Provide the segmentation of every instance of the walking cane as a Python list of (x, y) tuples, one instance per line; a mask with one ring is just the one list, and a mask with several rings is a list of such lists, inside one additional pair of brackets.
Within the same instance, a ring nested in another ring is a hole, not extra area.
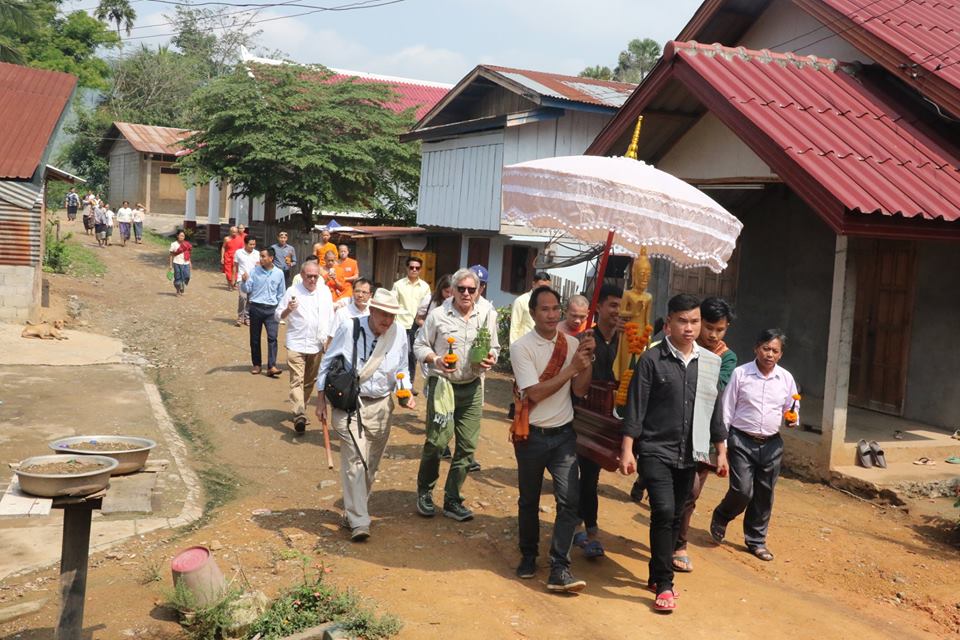
[(327, 460), (328, 469), (332, 469), (334, 465), (332, 454), (328, 425), (326, 415), (326, 411), (320, 418)]

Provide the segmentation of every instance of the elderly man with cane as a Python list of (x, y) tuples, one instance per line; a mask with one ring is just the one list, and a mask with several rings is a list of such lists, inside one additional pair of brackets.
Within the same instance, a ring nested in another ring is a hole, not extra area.
[(277, 320), (287, 320), (286, 339), (287, 359), (290, 376), (290, 401), (293, 408), (295, 433), (299, 435), (304, 433), (307, 424), (305, 403), (311, 396), (322, 355), (333, 320), (334, 311), (332, 297), (327, 287), (318, 286), (319, 266), (316, 261), (303, 262), (300, 270), (302, 281), (287, 289), (275, 312)]
[(327, 391), (337, 392), (336, 388), (327, 389), (335, 369), (356, 376), (359, 386), (356, 411), (352, 412), (334, 407), (332, 417), (333, 426), (341, 440), (340, 458), (344, 508), (344, 526), (350, 529), (352, 542), (360, 542), (369, 538), (371, 520), (368, 510), (368, 502), (377, 470), (389, 436), (391, 418), (394, 405), (391, 395), (395, 390), (401, 405), (414, 410), (417, 404), (403, 381), (408, 379), (406, 332), (394, 320), (402, 310), (394, 293), (381, 288), (377, 290), (369, 304), (370, 314), (340, 325), (321, 362), (317, 384), (320, 391), (316, 412), (321, 422), (326, 420)]

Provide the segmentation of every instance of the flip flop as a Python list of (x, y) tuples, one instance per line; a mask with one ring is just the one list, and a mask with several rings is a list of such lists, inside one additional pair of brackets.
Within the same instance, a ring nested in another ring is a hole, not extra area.
[(897, 440), (901, 440), (904, 439), (904, 435), (902, 431), (900, 430), (895, 430), (893, 433), (893, 438)]
[[(653, 606), (654, 611), (664, 613), (672, 613), (677, 607), (676, 599), (674, 593), (671, 591), (664, 591), (656, 596)], [(662, 600), (666, 602), (666, 604), (658, 604), (657, 600)]]
[(913, 461), (913, 465), (928, 466), (932, 466), (936, 465), (936, 462), (926, 457), (922, 457)]
[(960, 464), (960, 456), (955, 456), (956, 455), (948, 457), (948, 458), (944, 461), (950, 464)]
[(871, 450), (865, 439), (861, 439), (857, 444), (857, 462), (865, 468), (872, 468), (873, 464)]
[(672, 561), (674, 571), (679, 572), (688, 573), (693, 571), (693, 567), (689, 557), (686, 555), (681, 555), (677, 556), (673, 556)]
[(765, 547), (762, 546), (751, 549), (750, 552), (756, 557), (764, 561), (772, 561), (774, 558), (773, 554)]
[[(652, 583), (648, 583), (647, 588), (649, 592), (656, 594), (657, 590), (656, 584)], [(674, 588), (672, 591), (674, 599), (679, 599), (680, 595), (678, 591)]]
[(874, 464), (880, 468), (887, 469), (887, 464), (885, 458), (884, 451), (876, 441), (870, 441), (869, 446)]
[(722, 543), (724, 539), (726, 530), (726, 525), (722, 525), (712, 518), (709, 530), (710, 536), (714, 543), (718, 545)]
[(951, 438), (955, 439), (960, 440), (960, 429), (957, 429), (951, 436)]

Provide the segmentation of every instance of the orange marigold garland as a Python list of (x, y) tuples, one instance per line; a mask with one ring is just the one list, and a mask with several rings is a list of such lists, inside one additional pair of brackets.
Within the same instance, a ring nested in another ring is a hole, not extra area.
[(453, 351), (453, 347), (455, 340), (452, 336), (447, 338), (448, 346), (448, 353), (442, 357), (442, 361), (446, 368), (453, 369), (458, 360), (458, 356)]
[(411, 391), (403, 387), (403, 378), (405, 377), (404, 373), (400, 372), (396, 374), (396, 376), (398, 387), (396, 391), (396, 396), (401, 406), (406, 406), (411, 396)]
[(645, 325), (641, 334), (641, 325), (636, 322), (629, 322), (624, 325), (626, 341), (631, 357), (628, 369), (622, 374), (619, 386), (615, 395), (615, 405), (621, 407), (626, 405), (628, 392), (638, 358), (648, 347), (653, 329), (652, 325)]

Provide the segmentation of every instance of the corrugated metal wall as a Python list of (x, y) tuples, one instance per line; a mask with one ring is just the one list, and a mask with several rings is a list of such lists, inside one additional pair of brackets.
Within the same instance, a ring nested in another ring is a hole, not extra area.
[(497, 231), (500, 225), (501, 191), (501, 171), (503, 164), (503, 133), (498, 132), (467, 138), (424, 144), (422, 150), (422, 164), (417, 221), (418, 225), (431, 225), (462, 229)]
[(37, 266), (40, 262), (41, 240), (41, 215), (39, 202), (29, 211), (0, 200), (0, 264), (22, 266)]
[(108, 200), (114, 209), (118, 208), (125, 199), (133, 203), (143, 202), (145, 194), (141, 194), (140, 179), (140, 156), (127, 141), (119, 141), (112, 147), (109, 158), (109, 193)]

